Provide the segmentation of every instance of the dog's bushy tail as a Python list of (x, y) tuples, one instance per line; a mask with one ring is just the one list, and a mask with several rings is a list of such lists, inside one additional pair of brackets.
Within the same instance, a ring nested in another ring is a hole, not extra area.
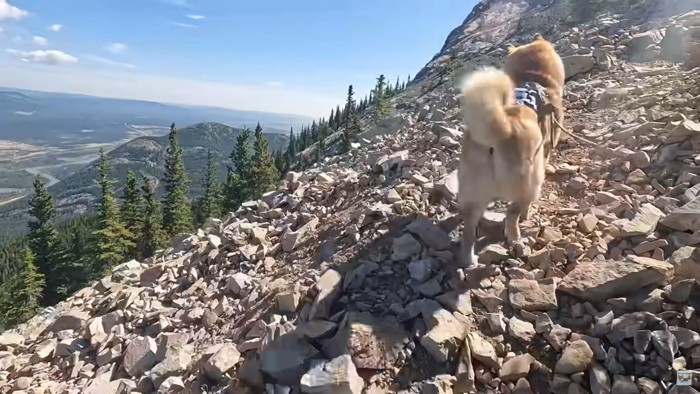
[(463, 95), (462, 100), (462, 107), (465, 123), (468, 129), (469, 138), (479, 144), (486, 146), (495, 146), (498, 142), (511, 136), (512, 130), (506, 114), (505, 107), (514, 104), (514, 83), (504, 71), (493, 68), (488, 68), (475, 71), (465, 76), (460, 89)]

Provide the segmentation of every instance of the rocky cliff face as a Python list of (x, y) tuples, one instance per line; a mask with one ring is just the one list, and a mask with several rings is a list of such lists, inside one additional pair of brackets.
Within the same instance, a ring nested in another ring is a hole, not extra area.
[[(697, 155), (700, 144), (700, 77), (693, 52), (700, 23), (700, 10), (653, 22), (639, 21), (646, 8), (614, 16), (598, 15), (571, 28), (552, 27), (559, 48), (567, 60), (566, 121), (575, 131), (600, 145), (590, 147), (565, 138), (549, 165), (545, 194), (523, 226), (524, 241), (509, 251), (502, 245), (503, 217), (501, 204), (495, 204), (480, 223), (482, 268), (463, 272), (468, 290), (451, 289), (445, 274), (458, 249), (459, 228), (455, 228), (456, 172), (460, 148), (461, 122), (456, 94), (430, 80), (431, 63), (410, 92), (395, 101), (403, 122), (387, 122), (398, 129), (376, 135), (353, 150), (304, 173), (290, 173), (281, 188), (245, 205), (231, 217), (210, 221), (200, 232), (172, 239), (172, 247), (141, 263), (133, 261), (116, 268), (111, 275), (0, 338), (0, 391), (64, 393), (382, 393), (695, 393), (700, 386), (690, 377), (691, 386), (680, 386), (685, 371), (700, 367), (700, 323), (696, 311), (700, 306), (700, 160)], [(473, 50), (464, 37), (485, 41), (483, 53), (501, 51), (492, 44), (502, 39), (521, 41), (530, 39), (519, 35), (534, 19), (522, 10), (541, 9), (541, 20), (566, 2), (522, 2), (488, 1), (479, 5), (464, 26), (452, 33), (443, 52), (455, 47), (466, 68), (475, 66), (465, 53)], [(497, 10), (518, 10), (523, 19), (503, 18)]]

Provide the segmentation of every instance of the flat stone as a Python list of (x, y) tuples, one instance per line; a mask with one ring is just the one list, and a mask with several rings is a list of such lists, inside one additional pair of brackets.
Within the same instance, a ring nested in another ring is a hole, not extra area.
[(675, 326), (668, 327), (670, 332), (675, 338), (679, 347), (682, 349), (689, 349), (694, 347), (700, 345), (700, 335), (696, 332), (689, 329)]
[(122, 363), (125, 370), (129, 376), (133, 377), (137, 376), (153, 367), (158, 362), (156, 355), (158, 350), (157, 345), (154, 339), (150, 337), (137, 337), (130, 341), (126, 349)]
[(61, 331), (68, 330), (72, 330), (76, 332), (80, 331), (86, 324), (89, 317), (87, 313), (79, 311), (71, 311), (67, 313), (59, 316), (54, 322), (51, 326), (51, 331), (55, 333)]
[(623, 226), (620, 232), (620, 237), (626, 237), (645, 236), (650, 234), (655, 230), (657, 225), (664, 215), (664, 213), (652, 204), (642, 204), (639, 211), (635, 214), (634, 218)]
[(330, 393), (353, 394), (362, 394), (364, 386), (364, 381), (358, 374), (350, 355), (345, 354), (337, 357), (331, 361), (319, 360), (314, 360), (311, 365), (310, 369), (301, 377), (300, 384), (302, 393), (317, 394)]
[(590, 365), (589, 374), (589, 382), (591, 390), (591, 393), (606, 394), (611, 394), (611, 381), (607, 371), (605, 368), (596, 362), (594, 362)]
[(441, 362), (446, 362), (456, 355), (465, 338), (469, 330), (469, 326), (468, 321), (458, 319), (451, 313), (444, 309), (439, 309), (432, 312), (429, 317), (424, 316), (428, 330), (421, 338), (421, 344), (436, 361)]
[(620, 375), (613, 375), (613, 383), (611, 393), (614, 394), (639, 394), (640, 392), (637, 386), (631, 377)]
[(394, 239), (392, 247), (392, 260), (397, 261), (405, 260), (412, 256), (420, 253), (422, 249), (421, 245), (411, 234), (405, 234), (398, 238)]
[(432, 270), (430, 260), (426, 259), (421, 259), (409, 263), (408, 268), (411, 279), (412, 279), (419, 283), (422, 283), (429, 279), (432, 273)]
[(472, 332), (468, 334), (469, 345), (472, 357), (485, 366), (493, 370), (500, 370), (500, 363), (495, 349), (492, 344), (487, 341), (476, 332)]
[(593, 352), (585, 340), (577, 340), (570, 343), (564, 350), (561, 357), (557, 362), (555, 366), (555, 373), (565, 375), (571, 375), (580, 372), (585, 372), (593, 360)]
[(533, 363), (537, 363), (537, 360), (528, 353), (516, 356), (503, 363), (503, 364), (499, 372), (499, 377), (504, 381), (516, 381), (521, 378), (525, 378), (528, 374)]
[(652, 332), (652, 341), (654, 348), (662, 358), (663, 358), (669, 363), (673, 362), (676, 353), (678, 353), (679, 346), (675, 336), (668, 330), (657, 330)]
[(334, 301), (342, 290), (342, 275), (337, 271), (329, 268), (318, 280), (314, 287), (317, 293), (309, 313), (309, 320), (326, 319), (329, 317), (330, 309)]
[(588, 234), (594, 231), (596, 227), (599, 220), (595, 214), (588, 214), (581, 218), (578, 223), (578, 227), (583, 233)]
[(436, 250), (444, 250), (449, 248), (452, 242), (448, 234), (429, 220), (424, 218), (418, 218), (405, 227), (407, 231), (415, 235), (430, 248)]
[(678, 303), (683, 303), (687, 302), (695, 283), (695, 279), (687, 279), (683, 280), (680, 280), (673, 283), (670, 290), (667, 295), (668, 299), (673, 302)]
[(453, 290), (438, 297), (437, 300), (446, 308), (454, 312), (458, 312), (466, 316), (473, 314), (471, 299), (471, 293), (468, 291), (463, 291)]
[(334, 358), (349, 352), (356, 367), (362, 369), (371, 369), (382, 370), (392, 368), (398, 359), (402, 350), (409, 342), (409, 335), (400, 325), (387, 319), (378, 318), (366, 313), (348, 312), (341, 323), (335, 336), (324, 343), (323, 350), (325, 355), (330, 358)]
[(555, 293), (556, 288), (556, 284), (551, 278), (540, 280), (541, 281), (522, 279), (511, 279), (508, 284), (509, 290), (509, 299), (511, 304), (514, 308), (529, 311), (545, 311), (557, 309), (557, 301)]
[(297, 335), (289, 334), (285, 334), (275, 340), (260, 352), (260, 370), (272, 378), (278, 383), (284, 385), (290, 385), (298, 384), (304, 373), (308, 371), (310, 365), (311, 359), (318, 357), (319, 352), (305, 340)]
[(618, 261), (587, 262), (576, 265), (574, 269), (566, 275), (558, 285), (558, 290), (582, 299), (595, 302), (603, 301), (612, 298), (626, 295), (646, 286), (658, 285), (670, 280), (673, 276), (673, 265), (662, 261), (646, 258), (631, 256), (629, 261), (622, 262)]
[(695, 231), (700, 230), (700, 197), (697, 197), (681, 207), (674, 210), (659, 221), (663, 225), (672, 229), (680, 231)]
[(534, 339), (536, 332), (533, 324), (524, 320), (523, 320), (516, 316), (514, 316), (509, 320), (508, 327), (508, 333), (513, 337), (518, 339), (523, 342), (528, 343)]

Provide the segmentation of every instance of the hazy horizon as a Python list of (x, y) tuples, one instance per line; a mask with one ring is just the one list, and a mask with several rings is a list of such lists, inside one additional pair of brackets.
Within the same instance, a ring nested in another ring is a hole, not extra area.
[(330, 3), (322, 0), (307, 0), (291, 3), (278, 0), (264, 0), (239, 5), (225, 0), (127, 0), (32, 2), (28, 0), (0, 0), (0, 84), (8, 88), (91, 95), (100, 97), (132, 99), (175, 104), (208, 106), (242, 110), (323, 117), (334, 107), (344, 101), (347, 85), (353, 84), (357, 93), (364, 96), (374, 84), (376, 76), (383, 73), (390, 82), (415, 74), (438, 52), (450, 30), (461, 23), (475, 3), (440, 0), (427, 3), (421, 0), (375, 2), (342, 0)]

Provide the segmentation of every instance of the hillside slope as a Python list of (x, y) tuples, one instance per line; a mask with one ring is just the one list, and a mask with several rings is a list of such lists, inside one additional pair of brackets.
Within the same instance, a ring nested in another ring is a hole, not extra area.
[[(691, 378), (692, 388), (676, 385), (680, 371), (700, 368), (699, 288), (700, 203), (699, 118), (700, 75), (695, 68), (700, 60), (700, 6), (696, 12), (650, 23), (638, 21), (651, 9), (630, 7), (616, 16), (595, 15), (564, 29), (566, 19), (546, 6), (562, 2), (489, 0), (480, 3), (462, 27), (482, 26), (517, 5), (518, 26), (528, 25), (533, 15), (560, 28), (552, 34), (560, 52), (570, 57), (565, 99), (567, 124), (600, 146), (587, 146), (564, 138), (551, 160), (544, 194), (522, 225), (524, 240), (511, 251), (502, 245), (503, 214), (499, 203), (482, 219), (480, 260), (486, 267), (463, 272), (468, 290), (450, 288), (447, 272), (458, 248), (459, 229), (455, 228), (457, 178), (461, 125), (457, 96), (440, 72), (427, 71), (396, 104), (410, 124), (363, 142), (360, 147), (303, 173), (290, 173), (280, 189), (265, 195), (262, 201), (246, 203), (233, 217), (211, 222), (201, 232), (172, 239), (172, 247), (141, 263), (129, 262), (115, 269), (113, 274), (1, 337), (0, 367), (5, 391), (112, 393), (122, 392), (243, 393), (552, 393), (695, 393), (700, 386)], [(530, 40), (517, 29), (483, 48), (485, 52), (499, 52), (502, 45)]]
[[(183, 159), (190, 181), (190, 196), (200, 196), (206, 169), (207, 153), (211, 148), (217, 163), (219, 179), (224, 179), (227, 167), (231, 163), (229, 157), (235, 145), (237, 135), (241, 130), (218, 123), (198, 123), (178, 130), (178, 140), (183, 149)], [(133, 170), (140, 174), (160, 179), (163, 175), (166, 152), (169, 143), (167, 135), (156, 137), (142, 137), (134, 139), (118, 147), (107, 154), (112, 170), (110, 176), (117, 181), (115, 188), (119, 191), (129, 170)], [(90, 209), (99, 193), (99, 188), (95, 181), (97, 174), (96, 161), (49, 188), (54, 198), (57, 208), (62, 216), (85, 212)], [(16, 233), (24, 228), (27, 220), (27, 199), (0, 207), (0, 233), (7, 232)], [(286, 134), (264, 133), (272, 150), (287, 148), (289, 138)]]

